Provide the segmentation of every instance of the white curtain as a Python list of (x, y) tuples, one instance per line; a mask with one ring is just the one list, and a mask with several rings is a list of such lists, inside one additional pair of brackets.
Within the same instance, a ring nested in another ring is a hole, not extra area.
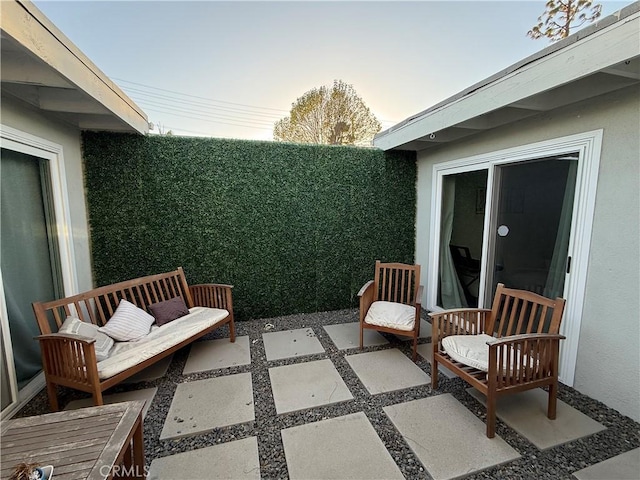
[(455, 194), (455, 176), (446, 176), (443, 178), (440, 244), (439, 265), (440, 295), (441, 307), (446, 308), (451, 308), (468, 307), (463, 289), (455, 268), (449, 246), (452, 234), (454, 214)]
[(554, 249), (549, 271), (544, 289), (544, 295), (550, 298), (555, 298), (563, 295), (570, 233), (571, 232), (572, 218), (578, 164), (578, 160), (566, 160), (569, 164), (566, 184), (562, 207)]

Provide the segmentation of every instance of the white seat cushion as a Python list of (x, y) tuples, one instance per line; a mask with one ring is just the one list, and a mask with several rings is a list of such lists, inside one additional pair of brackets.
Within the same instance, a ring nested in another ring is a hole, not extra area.
[(203, 307), (193, 307), (189, 314), (179, 318), (160, 327), (154, 326), (149, 334), (136, 341), (116, 342), (108, 358), (97, 363), (99, 379), (103, 380), (111, 377), (165, 351), (175, 345), (191, 337), (199, 332), (224, 320), (230, 314), (227, 310)]
[(368, 324), (406, 331), (410, 331), (414, 329), (416, 312), (415, 307), (399, 303), (384, 301), (376, 301), (370, 307), (364, 321)]
[[(489, 347), (486, 343), (497, 340), (496, 338), (486, 334), (478, 334), (476, 335), (456, 335), (448, 336), (442, 339), (442, 345), (447, 354), (453, 359), (459, 362), (485, 372), (488, 372), (488, 359)], [(503, 353), (502, 368), (505, 368), (508, 362), (510, 368), (509, 372), (503, 371), (501, 375), (510, 375), (515, 371), (519, 370), (521, 360), (518, 352), (511, 349), (504, 349)], [(536, 365), (535, 359), (523, 354), (521, 361), (531, 369)], [(510, 358), (507, 362), (507, 352), (510, 352)]]
[(478, 334), (476, 335), (454, 335), (448, 336), (442, 339), (442, 346), (448, 355), (454, 360), (464, 364), (486, 372), (488, 371), (488, 353), (489, 349), (487, 343), (489, 341), (495, 340), (495, 338), (486, 334)]

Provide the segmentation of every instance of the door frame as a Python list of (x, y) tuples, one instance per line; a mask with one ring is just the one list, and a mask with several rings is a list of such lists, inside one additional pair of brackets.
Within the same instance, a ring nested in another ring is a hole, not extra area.
[(566, 276), (564, 297), (567, 299), (561, 333), (567, 337), (561, 344), (559, 378), (562, 383), (573, 386), (585, 292), (599, 168), (603, 131), (599, 129), (482, 154), (433, 164), (431, 209), (430, 216), (429, 269), (426, 296), (426, 305), (429, 310), (439, 311), (443, 308), (436, 306), (438, 284), (442, 187), (444, 176), (478, 170), (488, 170), (481, 265), (481, 273), (479, 285), (479, 308), (484, 307), (484, 292), (486, 292), (487, 268), (489, 264), (490, 226), (495, 198), (493, 194), (497, 166), (578, 152), (578, 163), (569, 250), (569, 254), (572, 258), (571, 273)]
[[(57, 236), (57, 241), (64, 293), (70, 295), (78, 291), (77, 275), (71, 219), (62, 145), (47, 140), (2, 124), (0, 124), (0, 144), (2, 148), (37, 157), (49, 162), (50, 183)], [(2, 418), (8, 418), (40, 391), (45, 386), (44, 377), (42, 373), (37, 376), (18, 393), (13, 356), (13, 350), (9, 328), (4, 290), (0, 270), (0, 328), (7, 333), (2, 335), (6, 356), (4, 360), (10, 376), (11, 402), (0, 414)]]

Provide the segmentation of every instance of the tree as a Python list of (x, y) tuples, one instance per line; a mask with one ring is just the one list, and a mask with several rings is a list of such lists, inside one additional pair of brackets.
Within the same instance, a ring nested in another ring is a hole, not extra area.
[(156, 126), (158, 130), (158, 135), (170, 136), (174, 135), (172, 131), (173, 130), (166, 130), (166, 129), (163, 124), (159, 123), (156, 125), (152, 123), (150, 123), (150, 130), (155, 130)]
[(375, 134), (381, 130), (381, 124), (372, 113), (355, 91), (352, 85), (347, 84), (340, 80), (335, 80), (332, 87), (322, 86), (311, 90), (305, 93), (292, 104), (290, 115), (276, 122), (274, 126), (274, 140), (288, 142), (340, 145), (358, 145), (363, 146), (370, 145)]
[(546, 10), (538, 19), (538, 24), (526, 33), (533, 39), (538, 39), (543, 37), (547, 37), (553, 42), (563, 39), (570, 35), (572, 29), (578, 28), (588, 22), (592, 22), (601, 16), (602, 6), (599, 4), (593, 5), (591, 0), (548, 0), (546, 4)]

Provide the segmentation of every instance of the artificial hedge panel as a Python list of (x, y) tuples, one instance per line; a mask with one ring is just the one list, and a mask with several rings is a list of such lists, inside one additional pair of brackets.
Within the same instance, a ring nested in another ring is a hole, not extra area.
[(416, 195), (416, 166), (414, 154), (348, 147), (319, 146), (234, 140), (84, 132), (83, 143), (94, 277), (98, 286), (183, 266), (190, 283), (226, 283), (234, 285), (234, 310), (238, 320), (353, 307), (357, 305), (357, 291), (372, 276), (375, 259), (412, 263), (414, 258)]

